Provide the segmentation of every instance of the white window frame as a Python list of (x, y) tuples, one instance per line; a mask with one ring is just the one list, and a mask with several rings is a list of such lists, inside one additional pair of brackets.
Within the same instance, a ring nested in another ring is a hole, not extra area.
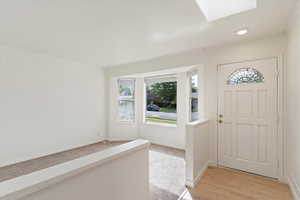
[[(199, 85), (200, 81), (199, 71), (197, 70), (192, 70), (194, 71), (189, 71), (188, 74), (188, 84), (189, 90), (188, 88), (189, 94), (189, 99), (188, 97), (189, 104), (188, 102), (189, 107), (188, 112), (188, 121), (190, 122), (194, 122), (200, 120), (200, 104), (199, 106), (200, 100), (200, 96), (199, 98), (200, 93), (200, 89)], [(197, 95), (198, 103), (198, 119), (193, 121), (192, 120), (192, 97), (193, 99), (192, 94), (192, 76), (195, 76), (193, 75), (198, 75), (197, 88), (198, 92), (197, 90), (198, 96)]]
[[(146, 92), (147, 83), (156, 82), (173, 82), (173, 81), (177, 83), (176, 86), (176, 102), (177, 104), (178, 98), (178, 78), (177, 74), (169, 74), (165, 75), (160, 75), (148, 77), (144, 77), (144, 91), (143, 96), (144, 100), (143, 113), (143, 123), (147, 125), (153, 125), (169, 127), (177, 127), (178, 125), (178, 115), (176, 119), (176, 124), (161, 123), (155, 122), (147, 122), (146, 120), (147, 102), (147, 90)], [(176, 104), (176, 115), (178, 113), (177, 111), (178, 107)]]
[[(117, 100), (116, 104), (117, 112), (117, 121), (121, 123), (134, 123), (136, 120), (136, 86), (136, 79), (134, 78), (118, 78), (117, 81)], [(133, 119), (131, 120), (125, 120), (120, 118), (119, 111), (119, 102), (122, 101), (133, 101), (134, 105)], [(133, 95), (131, 96), (120, 96), (120, 90), (119, 92), (120, 86), (120, 81), (133, 81)]]

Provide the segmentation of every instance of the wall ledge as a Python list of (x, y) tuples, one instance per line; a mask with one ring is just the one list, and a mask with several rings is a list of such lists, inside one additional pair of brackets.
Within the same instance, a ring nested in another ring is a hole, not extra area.
[(114, 147), (92, 154), (73, 160), (51, 167), (9, 180), (0, 183), (0, 200), (14, 200), (18, 199), (45, 188), (57, 183), (65, 179), (79, 174), (87, 170), (97, 166), (102, 165), (106, 163), (129, 154), (142, 149), (149, 148), (150, 144), (148, 141), (139, 139), (131, 142)]
[(187, 123), (186, 126), (195, 126), (204, 124), (209, 122), (209, 120), (207, 119), (202, 119), (192, 122)]

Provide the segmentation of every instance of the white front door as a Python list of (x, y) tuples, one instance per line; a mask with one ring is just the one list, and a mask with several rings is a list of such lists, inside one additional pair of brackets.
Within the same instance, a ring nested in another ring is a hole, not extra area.
[(221, 65), (218, 69), (218, 87), (219, 91), (218, 106), (218, 159), (219, 165), (275, 178), (277, 177), (277, 116), (277, 58), (268, 59), (242, 63)]

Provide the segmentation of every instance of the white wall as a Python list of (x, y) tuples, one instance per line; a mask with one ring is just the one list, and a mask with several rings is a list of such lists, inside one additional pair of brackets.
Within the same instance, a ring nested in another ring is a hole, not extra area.
[(197, 49), (186, 52), (183, 52), (179, 54), (166, 56), (150, 60), (118, 66), (106, 69), (107, 77), (114, 77), (138, 73), (142, 73), (161, 70), (170, 69), (177, 67), (189, 66), (203, 64), (205, 68), (204, 71), (205, 92), (206, 97), (204, 101), (205, 105), (204, 107), (206, 115), (203, 117), (210, 119), (210, 123), (209, 127), (210, 133), (210, 157), (211, 161), (216, 162), (217, 160), (217, 126), (216, 122), (217, 112), (217, 65), (222, 64), (269, 57), (279, 57), (279, 62), (282, 61), (283, 56), (286, 49), (286, 37), (285, 33), (280, 35), (270, 36), (266, 38), (241, 42), (236, 44), (226, 45), (204, 49)]
[(287, 139), (287, 160), (289, 180), (293, 190), (296, 195), (296, 192), (300, 200), (300, 130), (299, 126), (300, 118), (300, 81), (299, 77), (300, 73), (300, 5), (299, 0), (291, 17), (289, 26), (288, 39), (288, 50), (287, 81), (287, 93), (286, 100), (287, 110), (286, 117)]
[[(112, 77), (114, 78), (109, 78), (108, 82), (109, 88), (107, 96), (109, 100), (108, 103), (108, 113), (109, 117), (108, 126), (108, 134), (107, 139), (111, 141), (133, 140), (139, 138), (138, 127), (137, 127), (139, 116), (135, 116), (135, 121), (131, 122), (119, 122), (118, 119), (118, 78)], [(141, 105), (136, 103), (140, 103), (141, 96), (140, 93), (142, 87), (138, 84), (139, 80), (136, 80), (136, 86), (140, 86), (136, 88), (135, 89), (135, 94), (136, 98), (135, 105), (135, 110), (137, 111)], [(140, 112), (135, 112), (138, 113)]]
[(102, 71), (98, 68), (93, 66), (89, 66), (76, 62), (50, 56), (45, 54), (35, 53), (5, 46), (0, 46), (0, 119), (1, 123), (0, 130), (1, 135), (0, 144), (1, 149), (0, 154), (0, 166), (60, 151), (98, 141), (103, 138), (105, 130), (105, 112), (104, 108), (105, 94), (104, 77)]
[(185, 155), (186, 167), (186, 185), (193, 187), (198, 183), (209, 164), (209, 121), (205, 120), (203, 121), (201, 120), (197, 122), (187, 123), (186, 140), (186, 151)]
[[(38, 171), (6, 181), (0, 183), (0, 200), (51, 200), (55, 199), (60, 200), (81, 200), (85, 199), (92, 200), (97, 200), (101, 199), (106, 200), (149, 200), (149, 150), (150, 142), (143, 140), (137, 140), (132, 142), (120, 145), (66, 162)], [(120, 170), (120, 165), (123, 168)], [(134, 162), (134, 168), (132, 166)]]

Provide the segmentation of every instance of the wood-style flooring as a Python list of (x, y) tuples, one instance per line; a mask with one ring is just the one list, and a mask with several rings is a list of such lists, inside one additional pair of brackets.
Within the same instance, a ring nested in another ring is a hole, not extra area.
[(246, 173), (234, 170), (222, 168), (209, 167), (202, 177), (200, 182), (195, 188), (187, 190), (183, 196), (182, 200), (293, 200), (292, 195), (289, 188), (287, 184), (280, 183), (276, 180), (268, 178)]

